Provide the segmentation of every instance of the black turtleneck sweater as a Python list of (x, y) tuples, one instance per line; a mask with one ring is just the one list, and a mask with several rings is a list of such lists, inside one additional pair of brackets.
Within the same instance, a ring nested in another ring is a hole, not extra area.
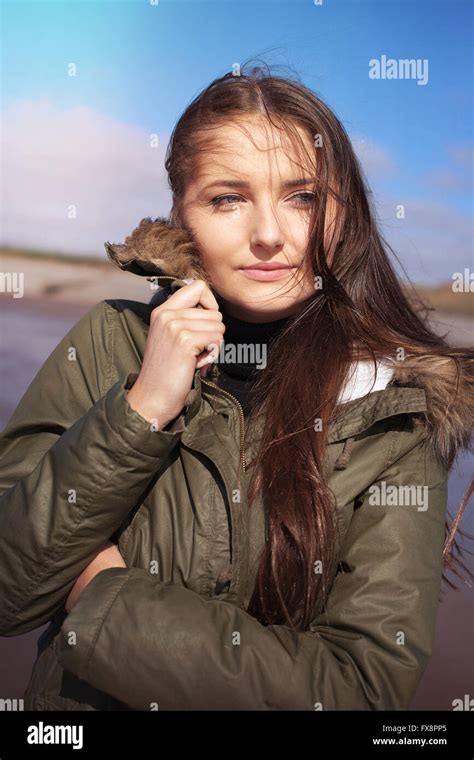
[[(250, 395), (254, 382), (258, 379), (258, 375), (266, 366), (272, 342), (289, 321), (290, 317), (263, 323), (257, 323), (245, 321), (232, 316), (228, 313), (222, 300), (218, 299), (219, 307), (221, 311), (226, 329), (224, 335), (224, 340), (218, 359), (215, 363), (217, 369), (215, 383), (238, 399), (246, 416), (249, 410)], [(247, 348), (241, 348), (245, 344)]]

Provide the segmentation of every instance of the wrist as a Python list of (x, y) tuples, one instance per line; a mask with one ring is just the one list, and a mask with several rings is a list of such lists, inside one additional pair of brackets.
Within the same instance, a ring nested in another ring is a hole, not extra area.
[(162, 430), (175, 418), (162, 413), (161, 409), (157, 411), (158, 406), (155, 402), (151, 404), (149, 400), (141, 393), (140, 388), (135, 383), (131, 389), (125, 392), (129, 406), (149, 423), (154, 424), (156, 430)]
[(79, 599), (82, 593), (92, 580), (101, 572), (106, 569), (115, 568), (126, 568), (127, 566), (123, 560), (119, 560), (115, 561), (96, 562), (93, 569), (86, 568), (76, 582), (69, 594), (64, 605), (64, 608), (68, 614), (73, 608)]

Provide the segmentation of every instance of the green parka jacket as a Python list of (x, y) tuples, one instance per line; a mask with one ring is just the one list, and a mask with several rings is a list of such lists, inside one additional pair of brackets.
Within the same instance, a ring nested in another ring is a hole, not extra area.
[[(284, 625), (264, 626), (245, 611), (253, 590), (259, 555), (266, 540), (264, 511), (258, 498), (248, 510), (246, 488), (250, 452), (242, 449), (244, 416), (237, 400), (195, 371), (192, 388), (181, 413), (166, 429), (157, 431), (127, 403), (127, 391), (140, 369), (152, 310), (171, 290), (161, 287), (148, 304), (129, 300), (109, 300), (98, 303), (73, 327), (46, 360), (22, 398), (0, 437), (0, 636), (16, 636), (51, 621), (38, 641), (38, 655), (24, 699), (28, 710), (407, 710), (432, 651), (441, 580), (448, 474), (458, 448), (469, 446), (472, 421), (474, 377), (473, 363), (465, 360), (456, 395), (452, 360), (429, 356), (398, 363), (387, 387), (340, 404), (328, 434), (327, 455), (339, 537), (338, 562), (325, 610), (316, 614), (308, 631), (296, 632)], [(120, 267), (144, 276), (167, 275), (158, 283), (180, 287), (188, 277), (201, 276), (190, 243), (162, 219), (146, 219), (121, 246), (105, 244), (109, 255)], [(69, 592), (98, 547), (112, 537), (128, 567), (103, 570), (89, 584), (68, 616), (63, 608)]]

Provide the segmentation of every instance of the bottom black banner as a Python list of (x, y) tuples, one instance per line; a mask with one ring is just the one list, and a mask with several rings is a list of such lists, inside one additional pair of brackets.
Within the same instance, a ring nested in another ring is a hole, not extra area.
[(276, 752), (291, 744), (296, 752), (304, 750), (302, 744), (307, 739), (315, 754), (321, 751), (349, 751), (372, 757), (392, 757), (447, 758), (470, 760), (474, 757), (473, 713), (469, 711), (437, 712), (350, 712), (344, 711), (322, 712), (207, 712), (92, 712), (25, 712), (12, 710), (0, 712), (0, 760), (21, 760), (25, 757), (94, 757), (104, 750), (115, 757), (143, 756), (151, 751), (157, 755), (170, 749), (168, 741), (173, 749), (196, 751), (214, 749), (213, 743), (222, 736), (225, 743), (215, 747), (215, 751), (262, 749)]

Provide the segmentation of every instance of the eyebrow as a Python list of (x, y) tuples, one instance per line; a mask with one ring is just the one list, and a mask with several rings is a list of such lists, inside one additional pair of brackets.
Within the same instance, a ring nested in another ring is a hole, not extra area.
[[(217, 180), (204, 187), (203, 191), (216, 186), (224, 186), (234, 188), (250, 188), (250, 183), (240, 180), (223, 179), (221, 180)], [(307, 177), (309, 178), (305, 178), (288, 180), (282, 183), (282, 188), (290, 188), (304, 186), (312, 184), (316, 181), (316, 178)]]

